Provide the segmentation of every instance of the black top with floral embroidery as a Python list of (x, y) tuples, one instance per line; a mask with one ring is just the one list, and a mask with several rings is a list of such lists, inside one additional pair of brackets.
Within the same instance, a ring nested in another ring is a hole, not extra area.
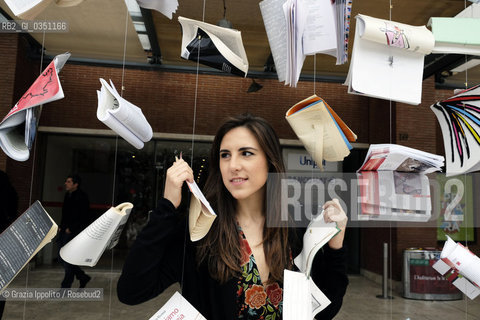
[[(282, 284), (276, 283), (263, 287), (252, 253), (242, 263), (242, 276), (222, 284), (210, 277), (206, 264), (197, 266), (195, 255), (195, 244), (189, 240), (185, 216), (178, 213), (170, 201), (160, 198), (157, 208), (152, 212), (148, 223), (138, 236), (127, 257), (117, 285), (117, 295), (121, 302), (132, 305), (138, 304), (156, 297), (176, 282), (181, 282), (182, 294), (207, 320), (252, 319), (281, 319), (282, 307)], [(346, 257), (344, 249), (333, 250), (326, 246), (317, 253), (313, 263), (311, 276), (318, 287), (332, 302), (327, 308), (317, 315), (316, 319), (332, 319), (340, 309), (348, 282), (346, 271)], [(293, 257), (301, 251), (301, 243), (290, 243)], [(302, 239), (304, 230), (293, 230), (299, 234), (289, 239)], [(245, 246), (247, 255), (250, 247)]]
[(238, 319), (261, 319), (270, 320), (281, 319), (282, 309), (283, 292), (282, 285), (276, 282), (266, 285), (262, 283), (253, 253), (247, 240), (239, 225), (238, 227), (241, 241), (243, 256), (240, 268), (242, 273), (237, 282), (237, 297)]

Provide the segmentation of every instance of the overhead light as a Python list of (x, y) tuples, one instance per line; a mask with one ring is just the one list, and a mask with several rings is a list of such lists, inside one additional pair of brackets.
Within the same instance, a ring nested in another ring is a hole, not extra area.
[(232, 29), (233, 28), (233, 24), (228, 20), (226, 18), (226, 4), (225, 0), (223, 0), (224, 8), (224, 13), (223, 18), (218, 21), (217, 24), (217, 25), (221, 27), (228, 28)]
[(467, 70), (477, 66), (480, 65), (480, 59), (478, 58), (473, 58), (475, 59), (470, 59), (470, 60), (450, 70), (452, 72), (457, 72), (457, 73), (466, 71)]
[(151, 51), (151, 44), (146, 31), (146, 27), (144, 21), (141, 10), (136, 0), (125, 0), (126, 5), (131, 18), (138, 37), (144, 51)]
[(263, 85), (262, 85), (258, 83), (252, 78), (252, 82), (250, 86), (247, 91), (247, 93), (256, 92), (263, 88)]

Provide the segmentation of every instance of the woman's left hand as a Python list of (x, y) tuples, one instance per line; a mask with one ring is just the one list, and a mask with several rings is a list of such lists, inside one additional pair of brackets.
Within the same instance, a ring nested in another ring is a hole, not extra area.
[(337, 226), (341, 231), (329, 241), (329, 246), (333, 249), (339, 249), (343, 247), (343, 241), (348, 218), (345, 212), (341, 206), (338, 199), (334, 199), (326, 202), (323, 206), (324, 214), (324, 218), (325, 222), (336, 222)]

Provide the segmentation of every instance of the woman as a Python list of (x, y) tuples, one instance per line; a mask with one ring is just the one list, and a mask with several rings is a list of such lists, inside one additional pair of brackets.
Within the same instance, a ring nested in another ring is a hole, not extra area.
[[(271, 126), (261, 118), (243, 114), (225, 122), (218, 131), (212, 145), (209, 174), (204, 190), (205, 196), (218, 215), (206, 237), (195, 244), (185, 239), (185, 219), (175, 212), (181, 201), (181, 189), (185, 181), (193, 182), (193, 171), (184, 160), (179, 159), (168, 169), (164, 195), (151, 215), (149, 223), (138, 236), (126, 260), (117, 288), (119, 300), (128, 304), (137, 304), (155, 297), (176, 281), (182, 284), (182, 294), (207, 320), (222, 319), (260, 319), (281, 318), (282, 308), (282, 278), (284, 269), (294, 269), (292, 259), (300, 252), (302, 235), (296, 236), (295, 230), (282, 227), (269, 227), (266, 222), (280, 215), (280, 196), (278, 184), (272, 184), (278, 188), (266, 188), (268, 174), (285, 172), (279, 141)], [(331, 319), (339, 310), (347, 284), (344, 249), (342, 248), (346, 222), (346, 215), (336, 201), (329, 201), (324, 206), (326, 221), (338, 221), (342, 231), (331, 239), (328, 246), (316, 256), (312, 270), (312, 276), (317, 285), (331, 300), (332, 304), (319, 314), (319, 319)]]

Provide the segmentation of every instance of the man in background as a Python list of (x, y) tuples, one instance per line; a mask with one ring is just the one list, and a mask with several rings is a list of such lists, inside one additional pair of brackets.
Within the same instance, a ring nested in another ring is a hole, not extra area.
[[(90, 208), (88, 196), (84, 191), (80, 189), (81, 179), (77, 174), (72, 174), (66, 177), (65, 186), (66, 192), (62, 209), (62, 217), (60, 225), (59, 244), (62, 247), (87, 227), (90, 221)], [(84, 288), (91, 279), (79, 266), (70, 264), (63, 260), (63, 264), (65, 271), (65, 275), (60, 288), (71, 288), (73, 282), (75, 277), (80, 281), (80, 288)]]

